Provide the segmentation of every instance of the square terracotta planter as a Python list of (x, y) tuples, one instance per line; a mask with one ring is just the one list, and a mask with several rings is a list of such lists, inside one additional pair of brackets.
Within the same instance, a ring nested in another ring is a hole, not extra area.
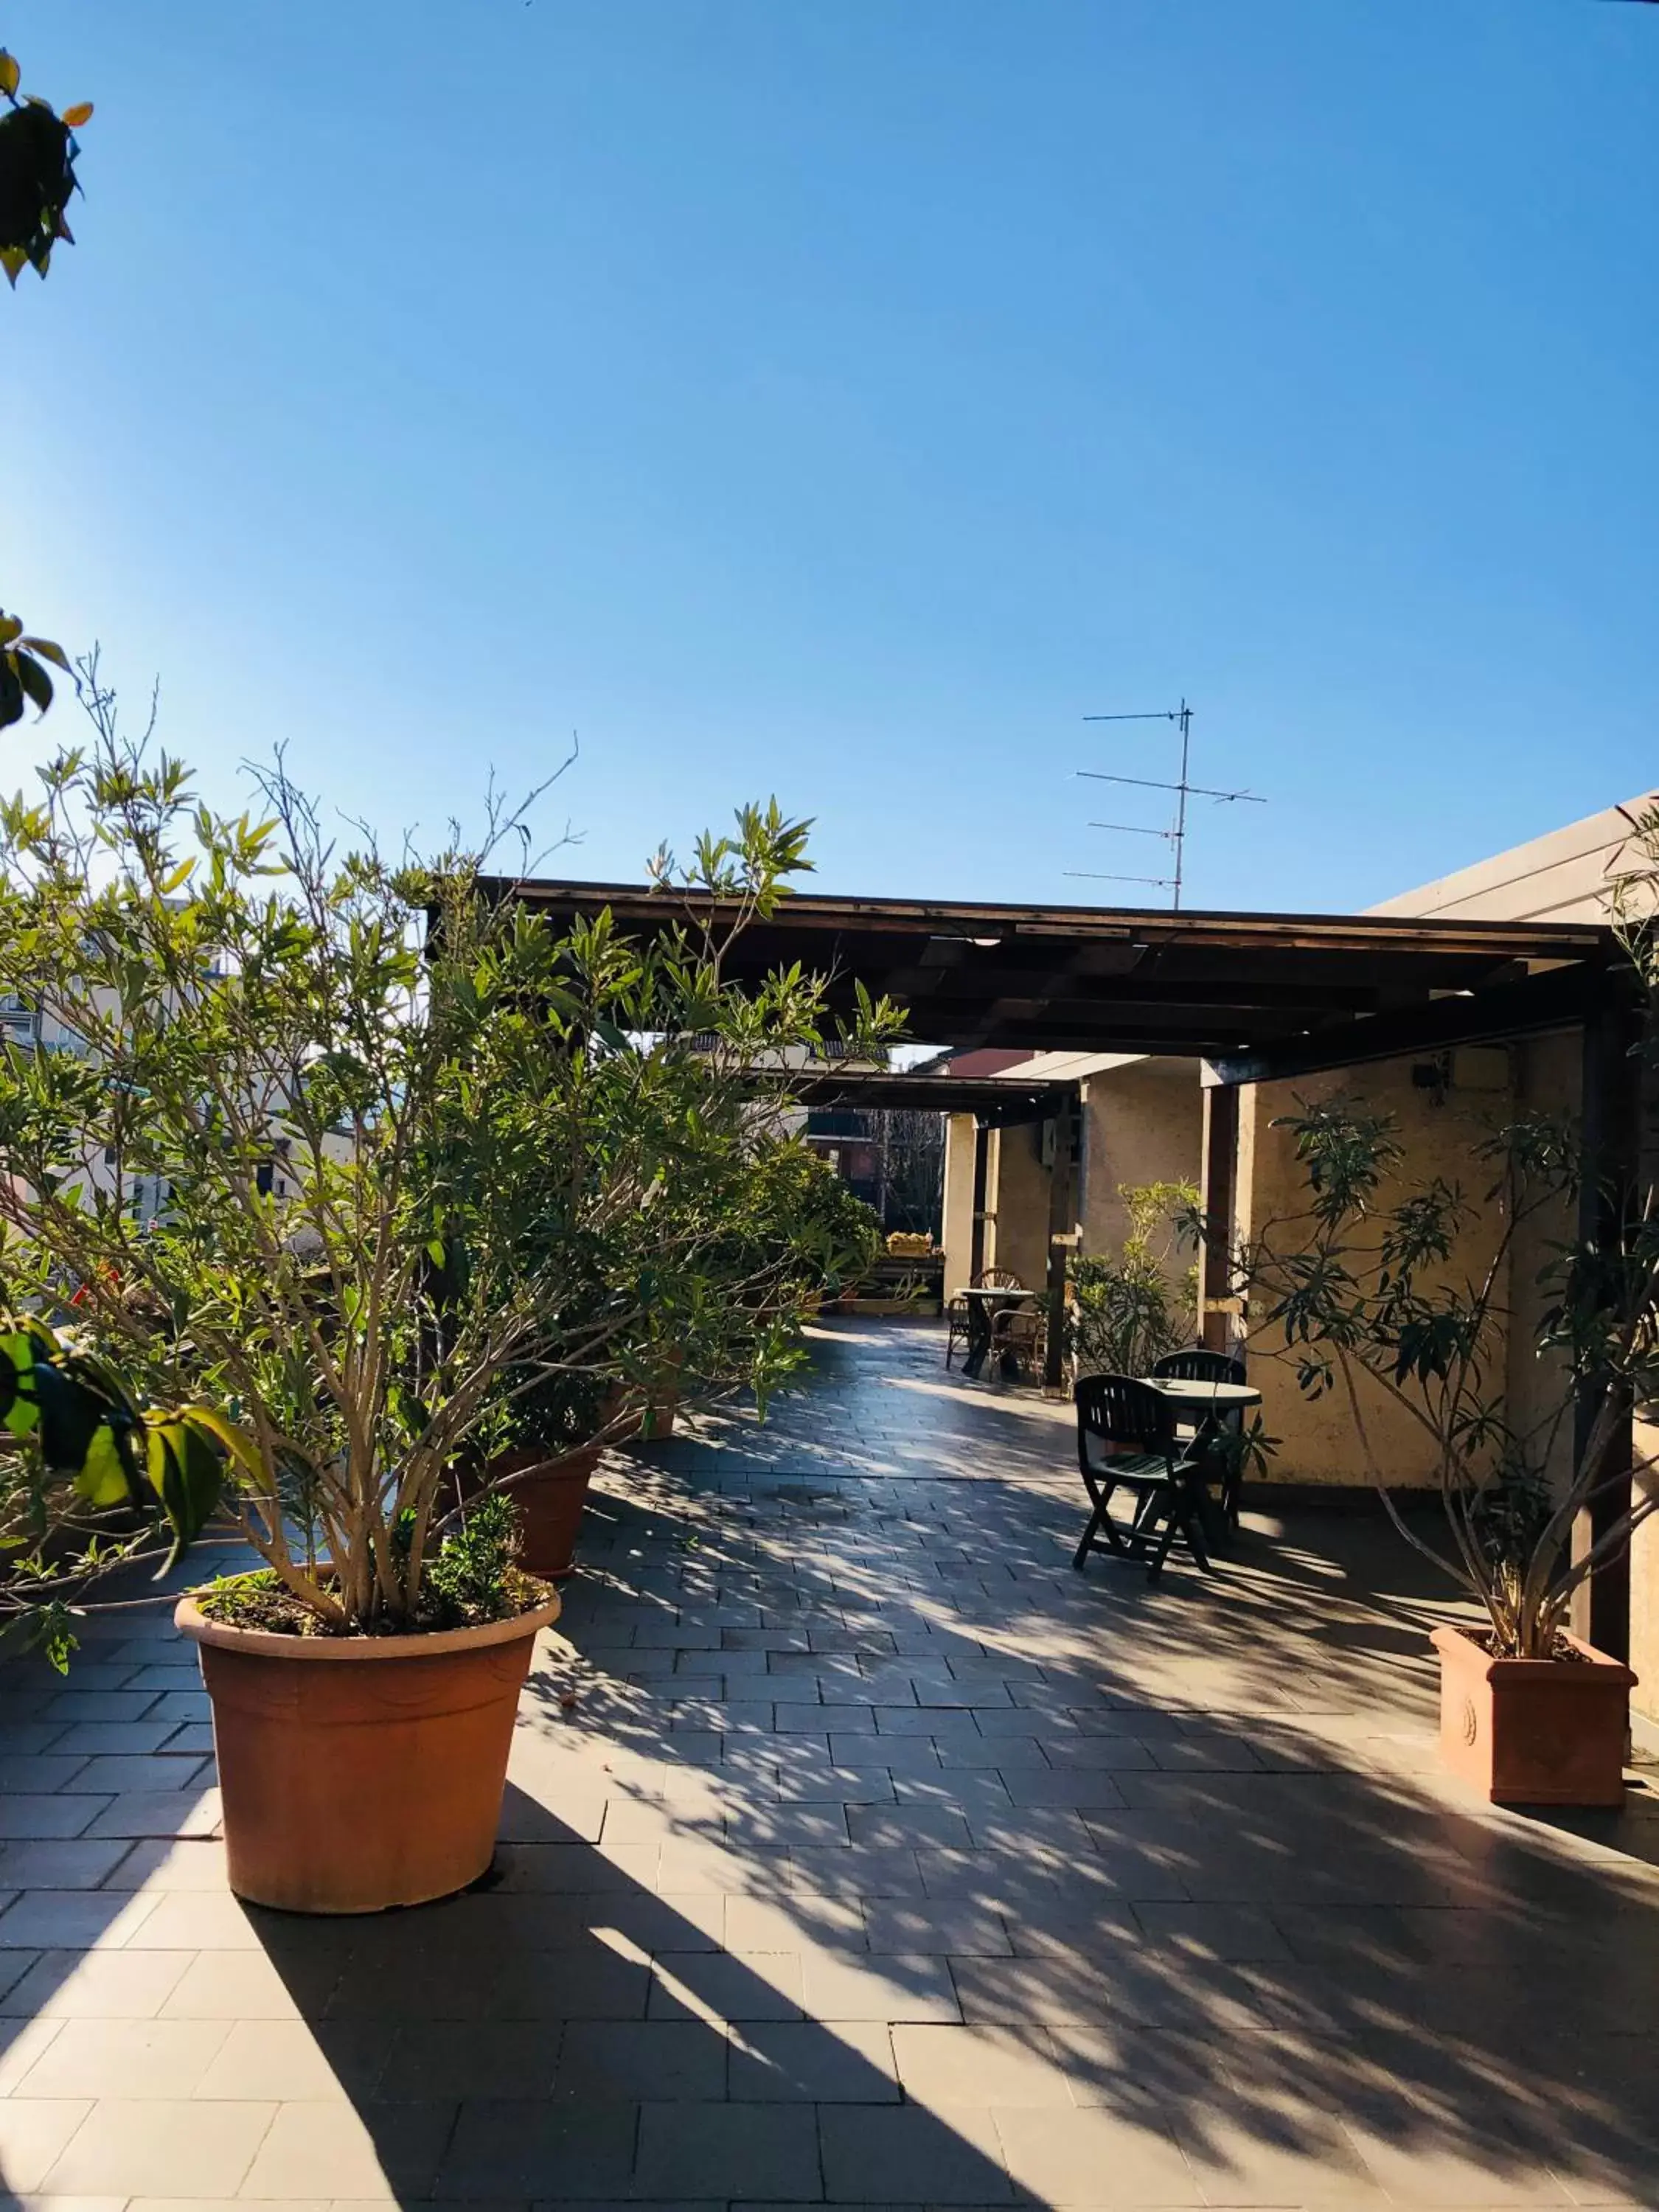
[(1638, 1679), (1629, 1668), (1569, 1635), (1566, 1640), (1580, 1656), (1578, 1661), (1495, 1658), (1463, 1630), (1443, 1626), (1431, 1635), (1441, 1664), (1441, 1760), (1459, 1780), (1493, 1803), (1594, 1807), (1619, 1807), (1624, 1800), (1623, 1769), (1627, 1743), (1629, 1692)]

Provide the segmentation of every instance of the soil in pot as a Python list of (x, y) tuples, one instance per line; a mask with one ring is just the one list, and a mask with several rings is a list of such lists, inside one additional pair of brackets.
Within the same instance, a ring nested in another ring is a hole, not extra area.
[(1619, 1806), (1624, 1800), (1623, 1769), (1627, 1741), (1629, 1692), (1638, 1680), (1630, 1669), (1571, 1636), (1564, 1638), (1569, 1656), (1546, 1661), (1494, 1657), (1475, 1638), (1453, 1626), (1442, 1626), (1431, 1633), (1441, 1666), (1440, 1752), (1443, 1763), (1462, 1782), (1492, 1802), (1591, 1807)]
[(462, 1890), (488, 1870), (493, 1856), (516, 1710), (537, 1632), (557, 1619), (561, 1601), (550, 1589), (535, 1608), (505, 1620), (415, 1636), (344, 1637), (277, 1633), (207, 1618), (188, 1595), (177, 1607), (176, 1625), (197, 1643), (212, 1709), (231, 1889), (252, 1902), (308, 1913), (361, 1913), (429, 1901)]

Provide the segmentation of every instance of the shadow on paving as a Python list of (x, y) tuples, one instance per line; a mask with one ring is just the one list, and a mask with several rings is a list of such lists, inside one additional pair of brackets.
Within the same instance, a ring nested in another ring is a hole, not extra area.
[[(1659, 2187), (1659, 2118), (1650, 2085), (1659, 1977), (1655, 1798), (1601, 1820), (1533, 1821), (1452, 1797), (1432, 1767), (1433, 1685), (1420, 1567), (1379, 1519), (1259, 1519), (1212, 1581), (1173, 1568), (1159, 1588), (1113, 1560), (1068, 1565), (1085, 1510), (1065, 1425), (1036, 1403), (941, 1382), (938, 1334), (863, 1329), (821, 1339), (817, 1374), (763, 1428), (728, 1410), (672, 1444), (610, 1461), (558, 1635), (545, 1642), (523, 1702), (493, 1880), (448, 1903), (361, 1920), (311, 1921), (168, 1889), (167, 1937), (193, 1954), (133, 2034), (64, 2054), (56, 2036), (3, 2079), (18, 2108), (91, 2096), (115, 2100), (9, 2185), (53, 2195), (612, 2203), (1295, 2206), (1653, 2201)], [(154, 2094), (143, 2036), (175, 2021), (181, 2139), (208, 2101), (247, 2114), (246, 2148), (161, 2186), (167, 2155), (134, 2165), (131, 2098)], [(12, 1983), (17, 2051), (75, 1963), (70, 1937), (56, 1965)], [(210, 1885), (210, 1844), (181, 1842), (148, 1863), (151, 1881)], [(130, 1896), (106, 1889), (80, 1911), (113, 1920)]]

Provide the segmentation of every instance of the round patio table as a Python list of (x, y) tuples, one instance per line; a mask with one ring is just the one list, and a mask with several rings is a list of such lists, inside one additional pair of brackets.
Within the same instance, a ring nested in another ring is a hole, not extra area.
[(1236, 1409), (1240, 1411), (1262, 1404), (1261, 1392), (1250, 1385), (1203, 1379), (1148, 1376), (1139, 1378), (1175, 1402), (1178, 1411), (1184, 1413), (1189, 1407), (1210, 1413)]
[[(970, 1379), (979, 1379), (994, 1340), (994, 1322), (998, 1314), (1014, 1310), (1032, 1299), (1037, 1294), (1025, 1288), (969, 1286), (957, 1293), (969, 1302), (969, 1341), (962, 1372)], [(1016, 1379), (1018, 1370), (1006, 1354), (1002, 1364), (1005, 1379)]]
[[(1261, 1405), (1261, 1392), (1251, 1385), (1198, 1378), (1148, 1376), (1140, 1378), (1170, 1401), (1178, 1417), (1194, 1423), (1193, 1446), (1197, 1449), (1217, 1425), (1218, 1417)], [(1203, 1494), (1202, 1513), (1210, 1526), (1212, 1541), (1224, 1533), (1229, 1516), (1225, 1510), (1227, 1490), (1223, 1486), (1223, 1528), (1218, 1532), (1214, 1525), (1206, 1489)]]

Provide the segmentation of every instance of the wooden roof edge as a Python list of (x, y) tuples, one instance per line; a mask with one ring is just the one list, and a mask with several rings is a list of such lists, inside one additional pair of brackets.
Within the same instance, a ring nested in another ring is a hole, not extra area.
[[(1616, 934), (1608, 924), (1581, 921), (1553, 924), (1474, 918), (1449, 921), (1389, 915), (1206, 909), (1157, 910), (1086, 907), (1028, 907), (1010, 903), (861, 898), (790, 891), (766, 927), (787, 926), (967, 936), (982, 931), (1225, 943), (1281, 946), (1338, 945), (1444, 954), (1471, 951), (1537, 960), (1611, 958), (1616, 948)], [(528, 904), (577, 908), (603, 905), (630, 916), (648, 908), (665, 916), (676, 906), (689, 915), (738, 903), (704, 893), (600, 881), (486, 877), (481, 885), (492, 896), (516, 896)]]

